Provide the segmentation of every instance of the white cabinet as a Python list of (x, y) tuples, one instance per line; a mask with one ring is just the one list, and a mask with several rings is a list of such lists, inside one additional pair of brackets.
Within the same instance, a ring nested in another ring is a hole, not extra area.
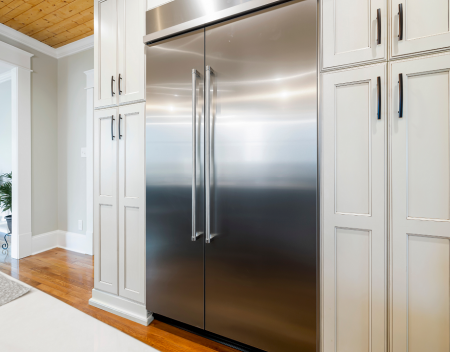
[(116, 108), (96, 110), (94, 114), (94, 224), (95, 254), (94, 259), (95, 273), (95, 288), (124, 297), (143, 304), (145, 300), (145, 165), (145, 117), (145, 103), (139, 103)]
[(117, 88), (116, 83), (117, 77), (116, 75), (117, 67), (117, 7), (116, 0), (106, 0), (101, 2), (94, 1), (95, 12), (94, 23), (95, 32), (94, 41), (94, 106), (96, 107), (116, 105), (117, 100)]
[(118, 197), (119, 255), (119, 295), (143, 303), (145, 302), (144, 290), (145, 284), (145, 151), (145, 103), (141, 103), (119, 107), (119, 113), (118, 146), (119, 150), (118, 187)]
[(93, 3), (95, 11), (94, 18), (95, 33), (94, 42), (94, 59), (95, 81), (94, 100), (95, 108), (107, 107), (141, 101), (145, 100), (145, 46), (142, 39), (145, 34), (145, 0), (106, 0)]
[(449, 304), (450, 290), (450, 113), (450, 55), (446, 54), (391, 63), (390, 87), (392, 99), (390, 108), (391, 124), (390, 134), (391, 140), (391, 220), (391, 300), (392, 304), (391, 321), (391, 352), (420, 352), (425, 351), (442, 352), (450, 350), (450, 308)]
[(101, 290), (114, 294), (118, 294), (118, 236), (117, 211), (118, 207), (117, 188), (117, 131), (116, 127), (117, 123), (117, 110), (115, 108), (111, 109), (98, 110), (94, 112), (94, 262), (94, 287)]
[(387, 58), (387, 0), (321, 0), (321, 24), (322, 28), (321, 35), (321, 56), (323, 69), (358, 64), (365, 62), (376, 61), (380, 61)]
[(450, 4), (448, 0), (391, 0), (391, 13), (390, 26), (391, 48), (391, 57), (396, 57), (402, 55), (407, 55), (429, 51), (445, 49), (450, 47)]
[(322, 316), (322, 344), (324, 352), (346, 351), (351, 352), (384, 352), (387, 344), (387, 215), (387, 142), (387, 116), (386, 112), (387, 92), (387, 63), (362, 68), (323, 74), (321, 78), (322, 93), (321, 98), (321, 194), (322, 238), (321, 243), (322, 273), (321, 282)]

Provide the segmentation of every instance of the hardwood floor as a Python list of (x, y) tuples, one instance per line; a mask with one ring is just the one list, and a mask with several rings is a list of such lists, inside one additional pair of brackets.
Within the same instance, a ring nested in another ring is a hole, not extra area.
[(163, 352), (208, 352), (213, 351), (232, 352), (237, 350), (155, 320), (147, 327), (89, 305), (88, 301), (91, 297), (91, 292), (94, 283), (93, 256), (84, 255), (57, 248), (19, 260), (11, 259), (7, 251), (1, 251), (0, 256), (0, 271), (28, 284), (42, 291), (127, 334)]

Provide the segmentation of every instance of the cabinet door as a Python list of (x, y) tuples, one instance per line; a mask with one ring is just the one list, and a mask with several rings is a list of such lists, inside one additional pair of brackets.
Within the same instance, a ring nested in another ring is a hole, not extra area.
[(322, 75), (321, 118), (322, 166), (322, 255), (322, 324), (323, 329), (322, 342), (324, 352), (385, 352), (387, 343), (387, 273), (386, 254), (387, 242), (386, 229), (387, 177), (386, 110), (387, 86), (386, 77), (387, 63), (363, 68)]
[[(387, 0), (322, 0), (322, 42), (322, 67), (324, 69), (378, 60), (387, 59), (386, 53), (387, 43), (386, 35), (387, 33)], [(380, 15), (378, 18), (378, 11)]]
[[(447, 352), (450, 348), (450, 308), (449, 304), (450, 290), (450, 140), (449, 132), (450, 126), (449, 106), (450, 102), (450, 54), (393, 63), (391, 67), (391, 105), (390, 109), (391, 121), (391, 206), (391, 286), (392, 302), (391, 323), (392, 331), (391, 352), (420, 352), (424, 351)], [(403, 90), (399, 85), (401, 73)], [(399, 111), (403, 111), (403, 117), (399, 116)]]
[(141, 0), (118, 0), (118, 58), (119, 62), (118, 69), (118, 95), (119, 103), (127, 103), (141, 101), (145, 100), (145, 45), (142, 38), (145, 34), (145, 1)]
[(118, 134), (119, 156), (119, 185), (118, 190), (119, 218), (118, 222), (119, 226), (119, 295), (139, 302), (144, 304), (145, 270), (145, 152), (145, 103), (124, 106), (119, 108), (119, 127)]
[(94, 78), (95, 82), (94, 97), (95, 108), (109, 106), (117, 104), (117, 75), (116, 77), (117, 66), (117, 0), (106, 0), (104, 1), (94, 1), (94, 7), (95, 11), (94, 22), (95, 33), (94, 40)]
[[(450, 5), (448, 0), (391, 0), (391, 23), (390, 27), (391, 45), (391, 57), (392, 57), (442, 49), (450, 47)], [(402, 8), (402, 16), (399, 10), (400, 4)], [(403, 37), (400, 39), (399, 34)]]
[(95, 288), (112, 293), (118, 294), (118, 274), (117, 269), (118, 265), (117, 206), (117, 130), (116, 126), (117, 122), (116, 109), (106, 109), (94, 111), (94, 253), (95, 269), (94, 274)]

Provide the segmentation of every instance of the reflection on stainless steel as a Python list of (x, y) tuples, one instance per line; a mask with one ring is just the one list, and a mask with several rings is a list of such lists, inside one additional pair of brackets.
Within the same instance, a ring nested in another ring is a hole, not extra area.
[[(241, 342), (272, 352), (316, 351), (316, 309), (317, 109), (316, 0), (296, 0), (154, 44), (147, 48), (146, 163), (147, 193), (147, 308), (151, 311)], [(268, 0), (231, 1), (231, 10), (245, 5), (277, 2)], [(159, 29), (167, 25), (162, 16), (165, 6), (187, 3), (181, 0), (159, 7)], [(194, 0), (188, 3), (215, 6), (228, 1)], [(189, 12), (173, 16), (188, 16)]]
[[(203, 180), (203, 84), (202, 79), (197, 79), (196, 88), (196, 126), (192, 125), (192, 69), (204, 74), (204, 31), (202, 30), (146, 48), (147, 65), (146, 148), (146, 182), (147, 282), (147, 309), (200, 328), (204, 328), (204, 311), (203, 240), (191, 241), (192, 221), (192, 184), (193, 144), (197, 145), (196, 182), (196, 232), (203, 232), (204, 217), (203, 192), (204, 185)], [(196, 144), (193, 140), (193, 127), (196, 128)], [(181, 49), (175, 56), (170, 49)]]
[(205, 34), (206, 65), (213, 67), (216, 72), (212, 86), (216, 86), (211, 105), (211, 161), (211, 230), (217, 237), (205, 246), (205, 329), (268, 351), (316, 351), (316, 228), (317, 132), (316, 11), (316, 0), (290, 3), (207, 28)]
[(148, 10), (146, 15), (147, 19), (146, 27), (147, 33), (154, 33), (173, 26), (179, 24), (201, 17), (247, 2), (252, 0), (175, 0), (153, 9)]
[(157, 8), (151, 9), (146, 13), (146, 24), (147, 34), (144, 38), (144, 43), (150, 43), (192, 30), (207, 26), (225, 20), (272, 5), (279, 2), (283, 2), (288, 0), (175, 0)]

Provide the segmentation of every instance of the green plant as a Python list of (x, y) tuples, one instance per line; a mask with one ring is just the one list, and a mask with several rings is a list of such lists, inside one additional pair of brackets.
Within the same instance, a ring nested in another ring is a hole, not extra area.
[(0, 187), (0, 208), (4, 212), (12, 209), (12, 172), (8, 173), (7, 173), (0, 175), (0, 177), (3, 181)]

